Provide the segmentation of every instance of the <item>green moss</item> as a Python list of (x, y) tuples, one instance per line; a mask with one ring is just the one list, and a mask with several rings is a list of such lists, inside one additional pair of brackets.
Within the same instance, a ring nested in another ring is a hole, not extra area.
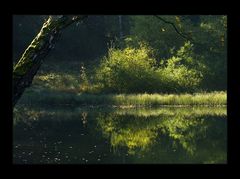
[(68, 22), (65, 16), (64, 18), (63, 16), (55, 18), (54, 16), (50, 16), (46, 22), (44, 23), (42, 28), (38, 35), (36, 36), (27, 49), (26, 49), (18, 63), (14, 66), (13, 77), (14, 79), (19, 78), (20, 78), (26, 74), (33, 65), (33, 61), (32, 61), (35, 54), (37, 54), (38, 51), (42, 51), (41, 50), (44, 45), (46, 40), (48, 41), (49, 40), (49, 36), (57, 30), (58, 30), (68, 24), (70, 21)]
[(51, 25), (52, 25), (51, 22), (52, 22), (50, 18), (45, 22), (41, 30), (37, 36), (31, 43), (27, 49), (26, 49), (18, 63), (15, 65), (13, 73), (13, 77), (15, 78), (25, 75), (27, 71), (31, 68), (33, 64), (32, 59), (34, 55), (37, 51), (41, 49), (42, 46), (47, 35), (49, 35), (50, 31), (52, 30)]

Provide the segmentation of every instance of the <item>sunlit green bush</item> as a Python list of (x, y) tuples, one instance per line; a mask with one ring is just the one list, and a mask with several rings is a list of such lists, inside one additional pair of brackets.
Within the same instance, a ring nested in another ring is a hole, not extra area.
[(145, 44), (140, 43), (139, 47), (128, 46), (123, 49), (110, 48), (108, 55), (101, 62), (100, 66), (96, 69), (95, 80), (101, 92), (131, 93), (146, 92), (154, 93), (153, 92), (175, 93), (180, 92), (194, 92), (199, 86), (202, 80), (204, 71), (204, 66), (194, 55), (192, 51), (192, 45), (188, 42), (183, 46), (173, 56), (163, 63), (157, 64), (156, 60), (153, 57), (151, 48)]
[[(84, 64), (76, 63), (60, 63), (56, 65), (53, 63), (43, 66), (44, 71), (40, 71), (35, 77), (33, 83), (37, 90), (42, 89), (50, 89), (65, 92), (80, 93), (92, 93), (96, 94), (101, 93), (170, 93), (195, 92), (199, 87), (205, 74), (206, 69), (200, 58), (193, 53), (193, 47), (191, 43), (187, 42), (178, 50), (172, 53), (172, 58), (161, 60), (155, 60), (152, 49), (146, 43), (140, 42), (137, 43), (133, 38), (129, 37), (123, 41), (125, 45), (120, 49), (114, 48), (110, 48), (108, 54), (101, 61), (99, 65), (94, 64), (85, 66)], [(92, 65), (96, 65), (96, 69), (91, 69)], [(55, 67), (57, 70), (53, 71)]]
[(179, 65), (177, 63), (183, 59), (176, 57), (172, 57), (172, 58), (168, 60), (167, 65), (165, 68), (161, 68), (157, 70), (158, 78), (160, 78), (162, 83), (162, 91), (165, 92), (184, 92), (182, 91), (188, 92), (192, 92), (197, 89), (201, 81), (201, 77), (197, 70), (192, 69), (188, 69), (186, 66), (182, 65), (183, 64)]
[(142, 44), (139, 48), (133, 48), (129, 47), (122, 49), (124, 50), (111, 48), (108, 54), (102, 61), (99, 67), (96, 71), (96, 79), (97, 83), (101, 86), (103, 91), (111, 92), (126, 93), (133, 92), (131, 93), (138, 92), (145, 92), (153, 90), (153, 85), (152, 80), (154, 76), (155, 72), (154, 67), (156, 64), (156, 60), (150, 57), (151, 49), (146, 46)]

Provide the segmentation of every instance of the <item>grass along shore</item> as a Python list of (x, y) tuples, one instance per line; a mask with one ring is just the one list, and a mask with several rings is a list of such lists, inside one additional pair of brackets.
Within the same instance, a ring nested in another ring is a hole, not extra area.
[(189, 94), (100, 94), (70, 93), (53, 91), (47, 90), (42, 91), (37, 91), (27, 90), (22, 97), (19, 102), (20, 104), (53, 105), (72, 105), (95, 106), (130, 107), (149, 107), (166, 105), (169, 106), (193, 106), (197, 105), (218, 106), (222, 106), (227, 105), (227, 93), (222, 91), (218, 92), (201, 93)]

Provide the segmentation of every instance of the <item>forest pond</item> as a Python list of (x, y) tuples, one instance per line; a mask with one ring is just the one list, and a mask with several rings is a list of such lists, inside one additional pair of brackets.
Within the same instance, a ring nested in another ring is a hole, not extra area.
[(18, 109), (14, 112), (13, 135), (13, 160), (14, 164), (137, 164), (141, 163), (154, 164), (204, 164), (227, 163), (227, 114), (226, 107), (203, 107), (185, 108), (181, 107), (143, 108), (119, 109), (111, 108), (55, 107), (46, 108), (24, 108)]

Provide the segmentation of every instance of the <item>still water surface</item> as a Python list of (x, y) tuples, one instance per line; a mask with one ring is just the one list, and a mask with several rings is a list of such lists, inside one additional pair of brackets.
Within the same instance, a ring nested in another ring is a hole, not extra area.
[(178, 163), (182, 164), (189, 163), (227, 163), (227, 120), (226, 107), (212, 108), (205, 107), (199, 108), (151, 108), (131, 109), (95, 108), (51, 108), (37, 108), (19, 109), (14, 112), (13, 141), (13, 162), (17, 164), (130, 164), (145, 163), (174, 164)]

